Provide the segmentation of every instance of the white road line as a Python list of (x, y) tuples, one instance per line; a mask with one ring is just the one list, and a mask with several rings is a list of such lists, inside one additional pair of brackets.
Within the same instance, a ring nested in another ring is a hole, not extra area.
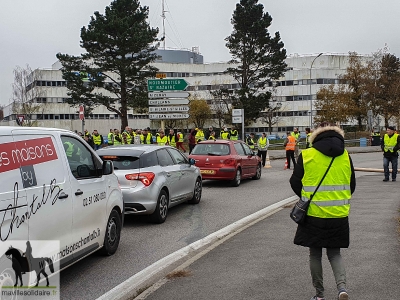
[[(157, 282), (180, 265), (184, 259), (192, 258), (191, 263), (213, 249), (213, 246), (198, 254), (199, 251), (219, 241), (222, 242), (236, 234), (248, 227), (260, 221), (270, 215), (280, 210), (285, 206), (293, 203), (298, 200), (298, 196), (293, 196), (286, 199), (282, 200), (225, 227), (211, 234), (206, 237), (191, 244), (163, 258), (129, 278), (108, 292), (96, 299), (99, 300), (126, 300), (134, 298), (147, 288)], [(220, 244), (218, 242), (215, 247)]]

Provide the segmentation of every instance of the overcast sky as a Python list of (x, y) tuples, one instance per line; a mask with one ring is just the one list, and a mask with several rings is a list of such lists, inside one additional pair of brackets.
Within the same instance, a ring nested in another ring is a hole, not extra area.
[[(400, 0), (337, 0), (333, 1), (319, 0), (259, 0), (264, 6), (264, 10), (269, 12), (273, 19), (270, 29), (271, 33), (279, 31), (288, 54), (313, 54), (322, 52), (339, 53), (347, 53), (352, 50), (362, 54), (370, 54), (387, 45), (390, 51), (400, 58)], [(11, 85), (13, 81), (13, 69), (17, 66), (30, 65), (32, 69), (39, 68), (49, 68), (56, 60), (55, 54), (59, 52), (78, 55), (83, 51), (79, 46), (81, 27), (87, 26), (94, 11), (104, 12), (104, 8), (112, 2), (109, 0), (1, 0), (0, 19), (0, 104), (8, 104), (11, 96)], [(238, 0), (165, 0), (166, 20), (166, 47), (190, 49), (197, 45), (206, 62), (226, 61), (231, 59), (224, 40), (232, 31), (230, 20)], [(150, 7), (149, 22), (152, 27), (159, 27), (162, 33), (161, 5), (163, 0), (142, 0), (141, 4)]]

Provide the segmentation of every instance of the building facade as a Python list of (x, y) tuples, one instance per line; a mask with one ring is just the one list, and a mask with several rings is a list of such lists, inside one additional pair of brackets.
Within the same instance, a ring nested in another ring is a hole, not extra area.
[[(300, 55), (295, 54), (289, 56), (286, 60), (288, 67), (284, 75), (275, 82), (271, 82), (269, 88), (273, 95), (271, 105), (281, 102), (281, 109), (274, 113), (274, 123), (271, 131), (279, 135), (296, 127), (303, 131), (305, 127), (310, 127), (311, 117), (311, 111), (315, 116), (314, 104), (318, 90), (323, 86), (329, 84), (339, 84), (339, 76), (345, 73), (350, 56), (342, 54)], [(187, 90), (197, 98), (206, 99), (212, 107), (216, 100), (212, 97), (211, 92), (222, 89), (234, 90), (239, 88), (239, 84), (235, 81), (233, 77), (223, 72), (231, 65), (227, 63), (203, 63), (203, 58), (200, 54), (188, 51), (173, 53), (168, 50), (159, 50), (158, 54), (163, 57), (153, 64), (157, 68), (169, 78), (184, 78), (189, 84)], [(40, 79), (33, 84), (35, 88), (43, 90), (42, 96), (32, 100), (42, 107), (40, 111), (31, 116), (38, 126), (61, 128), (82, 131), (82, 123), (79, 118), (78, 107), (72, 107), (66, 103), (67, 96), (67, 89), (60, 70), (61, 64), (57, 61), (50, 69), (40, 69)], [(103, 106), (95, 108), (92, 115), (85, 120), (85, 127), (90, 131), (96, 129), (106, 135), (110, 128), (120, 128), (120, 120), (117, 114), (109, 111)], [(159, 122), (150, 120), (147, 114), (139, 114), (130, 109), (128, 113), (129, 126), (135, 129), (147, 127), (158, 128)], [(4, 119), (1, 125), (15, 125), (17, 116), (12, 104), (4, 108)], [(245, 128), (245, 132), (268, 132), (268, 125), (265, 119), (259, 118), (256, 122)], [(217, 120), (212, 120), (208, 125), (218, 126)], [(192, 128), (192, 124), (185, 123), (186, 128)]]

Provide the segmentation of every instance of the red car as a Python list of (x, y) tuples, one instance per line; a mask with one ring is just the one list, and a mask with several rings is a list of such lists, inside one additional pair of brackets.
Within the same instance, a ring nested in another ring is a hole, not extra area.
[(242, 179), (249, 178), (255, 179), (257, 180), (261, 178), (261, 173), (262, 167), (260, 159), (249, 147), (248, 145), (241, 141), (221, 140), (210, 140), (206, 141), (203, 141), (197, 144), (189, 156), (189, 158), (193, 158), (196, 162), (195, 165), (200, 168), (200, 171), (204, 180), (230, 180), (233, 186), (239, 186)]

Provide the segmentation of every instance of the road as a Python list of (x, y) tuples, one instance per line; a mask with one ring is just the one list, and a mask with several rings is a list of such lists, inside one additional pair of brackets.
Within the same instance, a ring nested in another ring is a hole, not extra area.
[[(245, 180), (238, 188), (228, 187), (224, 182), (204, 182), (202, 199), (199, 205), (182, 205), (172, 208), (165, 223), (160, 225), (150, 224), (145, 216), (140, 217), (127, 216), (122, 233), (120, 245), (116, 254), (110, 257), (104, 257), (94, 254), (79, 262), (61, 273), (61, 299), (95, 299), (136, 273), (162, 258), (178, 250), (267, 206), (294, 195), (288, 183), (291, 174), (291, 170), (283, 170), (284, 160), (271, 161), (272, 168), (264, 169), (261, 180)], [(353, 163), (357, 167), (363, 167), (382, 168), (382, 153), (377, 153), (352, 154)], [(373, 175), (378, 176), (374, 173), (358, 172), (357, 176)], [(376, 178), (380, 182), (380, 177)]]

